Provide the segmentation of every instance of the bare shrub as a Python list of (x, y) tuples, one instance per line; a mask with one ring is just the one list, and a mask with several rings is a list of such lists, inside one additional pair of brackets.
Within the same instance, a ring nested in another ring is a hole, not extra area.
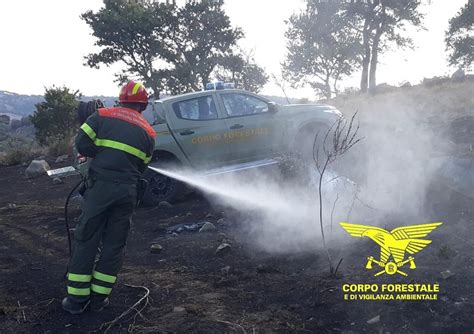
[(329, 250), (326, 243), (323, 220), (323, 191), (322, 186), (325, 173), (328, 167), (348, 151), (363, 138), (357, 138), (359, 128), (358, 124), (356, 128), (354, 125), (354, 121), (357, 115), (357, 111), (351, 118), (350, 121), (341, 117), (333, 125), (324, 135), (324, 139), (320, 147), (316, 147), (318, 142), (318, 138), (321, 134), (317, 132), (313, 144), (313, 159), (319, 174), (318, 185), (319, 213), (319, 220), (323, 243), (326, 252), (327, 258), (330, 268), (330, 273), (335, 275), (337, 270), (333, 266)]
[(36, 148), (34, 148), (32, 143), (26, 142), (17, 138), (9, 138), (6, 144), (6, 148), (4, 153), (0, 157), (0, 166), (13, 166), (29, 162), (35, 158), (36, 156), (41, 155), (42, 151)]

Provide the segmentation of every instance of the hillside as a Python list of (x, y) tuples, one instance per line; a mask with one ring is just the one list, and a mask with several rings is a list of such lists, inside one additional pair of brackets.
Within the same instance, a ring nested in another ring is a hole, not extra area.
[(412, 112), (421, 113), (425, 117), (435, 116), (442, 117), (446, 116), (451, 117), (455, 114), (472, 112), (474, 115), (474, 100), (472, 93), (474, 90), (474, 78), (470, 77), (465, 82), (458, 82), (450, 80), (442, 81), (436, 84), (424, 84), (408, 87), (392, 87), (381, 90), (381, 92), (373, 96), (360, 94), (356, 93), (339, 96), (326, 102), (337, 107), (342, 111), (348, 113), (359, 111), (360, 113), (369, 112), (383, 113), (400, 112)]
[[(35, 110), (35, 105), (40, 102), (44, 101), (43, 96), (39, 95), (26, 95), (5, 91), (0, 91), (0, 115), (6, 114), (12, 119), (18, 119), (24, 116), (31, 115)], [(111, 106), (115, 103), (116, 97), (96, 96), (83, 96), (82, 100), (100, 99), (105, 102), (106, 106)]]
[[(35, 104), (39, 103), (43, 101), (43, 96), (39, 95), (24, 95), (6, 91), (0, 91), (0, 115), (8, 115), (12, 119), (19, 119), (24, 116), (31, 115), (35, 110)], [(86, 101), (93, 99), (100, 99), (104, 102), (106, 106), (113, 106), (117, 99), (116, 97), (104, 96), (83, 96), (82, 99)], [(286, 98), (278, 96), (265, 96), (269, 99), (279, 104), (286, 104), (287, 102)], [(297, 103), (298, 99), (289, 98), (290, 103)]]
[[(0, 91), (0, 114), (12, 114), (22, 116), (30, 115), (34, 110), (34, 105), (42, 101), (43, 101), (43, 97), (38, 95), (23, 95), (6, 91)], [(13, 118), (12, 116), (9, 117)]]

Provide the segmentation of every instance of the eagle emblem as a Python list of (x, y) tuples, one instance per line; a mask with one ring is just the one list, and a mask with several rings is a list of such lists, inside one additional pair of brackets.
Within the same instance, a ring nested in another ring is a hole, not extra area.
[[(443, 223), (437, 222), (426, 224), (399, 227), (394, 229), (390, 232), (384, 229), (378, 227), (341, 222), (340, 224), (352, 237), (368, 237), (381, 247), (380, 259), (376, 260), (373, 256), (368, 257), (368, 261), (366, 265), (366, 269), (373, 269), (373, 262), (384, 269), (377, 273), (373, 276), (378, 276), (385, 273), (389, 275), (399, 274), (403, 276), (409, 276), (399, 269), (410, 262), (410, 269), (417, 269), (413, 255), (419, 252), (432, 242), (431, 240), (421, 239), (426, 236)], [(405, 253), (411, 254), (406, 260)]]

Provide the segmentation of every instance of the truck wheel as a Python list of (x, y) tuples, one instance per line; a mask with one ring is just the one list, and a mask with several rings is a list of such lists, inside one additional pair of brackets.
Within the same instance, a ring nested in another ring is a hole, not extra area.
[(320, 160), (324, 160), (325, 155), (322, 148), (324, 140), (324, 138), (329, 130), (329, 127), (322, 125), (318, 125), (314, 126), (308, 126), (302, 129), (299, 133), (296, 139), (295, 144), (294, 151), (296, 155), (303, 163), (308, 164), (314, 164), (314, 156), (317, 152)]
[(155, 206), (164, 201), (168, 202), (172, 202), (178, 199), (185, 194), (185, 187), (183, 183), (158, 173), (151, 170), (147, 170), (144, 174), (144, 178), (148, 179), (148, 185), (143, 197), (142, 201), (145, 205), (150, 206)]

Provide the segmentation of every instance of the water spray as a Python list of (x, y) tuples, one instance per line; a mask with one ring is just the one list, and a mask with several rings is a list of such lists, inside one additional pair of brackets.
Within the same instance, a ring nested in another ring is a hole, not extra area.
[[(242, 196), (242, 193), (245, 193), (249, 191), (249, 187), (248, 183), (243, 186), (236, 186), (237, 189), (229, 189), (219, 185), (223, 183), (225, 184), (232, 181), (228, 174), (224, 174), (216, 176), (202, 176), (200, 175), (194, 176), (190, 173), (185, 171), (181, 172), (176, 172), (149, 166), (147, 167), (154, 171), (187, 184), (203, 191), (210, 195), (215, 195), (228, 201), (233, 201), (242, 205), (254, 207), (257, 209), (270, 209), (278, 207), (284, 210), (289, 208), (288, 201), (279, 201), (271, 203), (264, 201), (255, 201), (255, 199), (247, 196)], [(256, 187), (255, 192), (262, 191)]]
[[(194, 171), (178, 170), (170, 170), (153, 167), (148, 167), (153, 171), (187, 184), (211, 196), (213, 201), (235, 209), (244, 214), (239, 218), (244, 227), (255, 239), (256, 244), (268, 251), (301, 251), (307, 249), (313, 249), (320, 244), (320, 233), (317, 221), (318, 208), (316, 179), (305, 183), (295, 183), (294, 181), (276, 176), (261, 169), (257, 169), (245, 172), (227, 173), (219, 175), (206, 175), (198, 174)], [(333, 208), (332, 196), (340, 196), (337, 203), (340, 213), (347, 212), (347, 205), (352, 201), (356, 185), (345, 178), (330, 172), (325, 175), (324, 186), (328, 201)], [(345, 217), (339, 216), (337, 212), (334, 216), (334, 222)], [(332, 219), (328, 217), (327, 222), (332, 224)], [(313, 170), (311, 176), (318, 176)], [(333, 234), (334, 238), (339, 235)]]

